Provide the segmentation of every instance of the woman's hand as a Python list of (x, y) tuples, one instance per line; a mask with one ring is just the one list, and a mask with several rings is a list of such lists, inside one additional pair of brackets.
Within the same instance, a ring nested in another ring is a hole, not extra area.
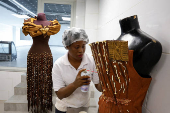
[(61, 88), (57, 91), (56, 92), (57, 97), (60, 99), (61, 99), (65, 98), (69, 96), (79, 87), (83, 85), (87, 85), (90, 84), (91, 80), (89, 80), (90, 76), (81, 76), (81, 72), (86, 70), (87, 69), (83, 69), (79, 71), (76, 78), (74, 82), (65, 87)]
[(90, 76), (81, 76), (81, 72), (85, 71), (87, 69), (83, 69), (79, 71), (75, 80), (73, 83), (76, 88), (77, 88), (83, 85), (89, 85), (91, 81), (90, 79), (89, 81)]

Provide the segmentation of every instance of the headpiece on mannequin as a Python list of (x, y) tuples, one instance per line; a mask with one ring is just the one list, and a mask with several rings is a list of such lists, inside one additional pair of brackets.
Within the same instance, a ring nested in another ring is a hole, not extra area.
[(38, 21), (47, 21), (45, 13), (38, 13), (37, 18)]
[(37, 17), (35, 17), (36, 21), (35, 19), (34, 24), (39, 25), (47, 26), (51, 24), (51, 22), (49, 22), (46, 18), (46, 17), (45, 13), (38, 13)]
[(85, 31), (86, 30), (79, 28), (73, 27), (70, 29), (66, 29), (63, 34), (62, 37), (62, 42), (65, 47), (66, 47), (77, 41), (85, 41), (86, 43), (86, 45), (89, 41), (88, 36)]

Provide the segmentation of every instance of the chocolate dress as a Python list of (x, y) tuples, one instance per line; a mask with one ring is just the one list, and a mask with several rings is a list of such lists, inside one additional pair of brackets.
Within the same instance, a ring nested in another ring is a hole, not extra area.
[(33, 43), (28, 53), (27, 60), (27, 93), (28, 107), (28, 111), (30, 111), (33, 113), (45, 113), (49, 111), (47, 110), (51, 110), (52, 112), (52, 104), (53, 106), (52, 99), (52, 78), (51, 71), (52, 73), (53, 60), (50, 48), (49, 47), (48, 42), (51, 34), (52, 35), (53, 35), (59, 32), (61, 26), (57, 20), (51, 21), (50, 20), (51, 24), (47, 26), (39, 25), (34, 24), (34, 21), (37, 19), (35, 18), (29, 18), (28, 20), (24, 20), (24, 25), (22, 28), (23, 32), (25, 35), (25, 36), (29, 34), (32, 38), (33, 39)]
[(99, 76), (102, 87), (102, 95), (100, 96), (98, 104), (99, 104), (99, 113), (142, 113), (142, 105), (147, 91), (150, 84), (152, 78), (143, 78), (138, 74), (133, 66), (133, 50), (128, 50), (128, 42), (126, 41), (111, 41), (107, 40), (102, 42), (97, 42), (90, 44), (92, 52), (95, 62), (96, 66)]

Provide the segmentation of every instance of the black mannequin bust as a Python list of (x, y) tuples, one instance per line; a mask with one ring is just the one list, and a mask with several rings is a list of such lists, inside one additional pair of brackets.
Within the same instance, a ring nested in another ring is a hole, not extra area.
[(152, 37), (141, 30), (139, 25), (137, 15), (135, 15), (123, 19), (119, 21), (120, 23), (121, 30), (121, 34), (117, 40), (123, 40), (128, 41), (128, 44), (129, 50), (134, 50), (133, 57), (133, 63), (134, 67), (140, 76), (146, 78), (151, 78), (150, 73), (153, 68), (159, 60), (161, 56), (162, 52), (162, 48), (161, 43)]
[(34, 21), (34, 24), (39, 25), (47, 26), (50, 25), (51, 21), (50, 23), (46, 18), (46, 17), (45, 13), (38, 13), (37, 18), (36, 16), (37, 20)]

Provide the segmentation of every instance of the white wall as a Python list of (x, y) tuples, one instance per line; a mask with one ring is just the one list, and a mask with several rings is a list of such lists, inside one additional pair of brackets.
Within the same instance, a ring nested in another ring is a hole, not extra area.
[(12, 72), (4, 71), (0, 71), (0, 100), (7, 100), (12, 96), (14, 95), (14, 87), (21, 82), (21, 75), (25, 73), (21, 72)]
[[(0, 7), (1, 14), (0, 17), (0, 40), (5, 41), (12, 41), (13, 39), (13, 37), (14, 33), (17, 41), (20, 35), (20, 32), (13, 33), (16, 31), (14, 30), (19, 31), (20, 31), (20, 25), (21, 27), (23, 23), (23, 19), (19, 19), (19, 18), (12, 16), (13, 12), (10, 11), (6, 9), (1, 6)], [(17, 84), (21, 82), (21, 74), (23, 74), (23, 72), (12, 72), (4, 71), (0, 71), (0, 95), (0, 100), (5, 100), (9, 99), (13, 94), (14, 96), (14, 88)], [(16, 29), (12, 28), (15, 26), (16, 27), (17, 25), (17, 28)], [(0, 70), (1, 70), (2, 67), (0, 67)]]
[(1, 14), (0, 17), (0, 23), (1, 23), (12, 26), (22, 26), (23, 24), (23, 19), (22, 18), (18, 18), (12, 15), (13, 13), (14, 15), (14, 13), (6, 9), (1, 6), (0, 7)]
[(0, 24), (1, 28), (0, 26), (0, 41), (12, 41), (13, 39), (13, 27), (9, 25), (1, 23)]
[[(33, 44), (32, 43), (32, 40), (20, 40), (20, 29), (23, 25), (24, 19), (22, 18), (18, 18), (12, 15), (13, 13), (14, 15), (14, 13), (6, 9), (1, 6), (0, 7), (1, 14), (0, 17), (0, 23), (1, 27), (0, 30), (0, 42), (1, 40), (4, 41), (14, 41), (16, 46), (29, 45)], [(15, 36), (15, 40), (14, 38)]]
[(85, 0), (77, 0), (76, 3), (76, 12), (75, 16), (76, 14), (76, 18), (75, 27), (76, 27), (80, 28), (85, 29), (85, 12), (86, 4)]
[[(98, 20), (98, 16), (99, 12), (98, 11), (98, 0), (86, 0), (85, 16), (85, 29), (87, 34), (89, 38), (89, 43), (91, 43), (97, 41), (97, 34)], [(91, 50), (89, 44), (88, 46), (87, 44), (86, 49), (87, 47), (86, 52), (91, 54)]]
[(170, 109), (170, 87), (169, 89), (170, 84), (169, 80), (170, 80), (170, 47), (170, 42), (169, 38), (170, 34), (169, 30), (170, 22), (170, 12), (169, 14), (170, 6), (169, 8), (170, 1), (166, 0), (113, 0), (99, 0), (99, 8), (98, 23), (97, 36), (97, 40), (108, 40), (117, 39), (120, 34), (120, 29), (119, 20), (133, 15), (137, 15), (138, 17), (139, 22), (141, 30), (142, 30), (156, 39), (161, 42), (161, 43), (163, 47), (163, 51), (162, 56), (160, 60), (153, 70), (151, 74), (151, 75), (153, 79), (150, 86), (149, 91), (148, 89), (147, 101), (145, 100), (143, 113), (169, 113)]
[(49, 41), (49, 45), (58, 45), (63, 46), (62, 41), (62, 36), (65, 30), (65, 29), (69, 29), (70, 28), (67, 28), (71, 26), (67, 24), (62, 24), (61, 27), (60, 31), (56, 34), (55, 35), (51, 35)]
[[(96, 38), (97, 34), (98, 18), (98, 0), (77, 0), (76, 3), (76, 18), (75, 27), (77, 27), (85, 29), (85, 30), (87, 34), (89, 39), (89, 43), (91, 43), (97, 41)], [(88, 44), (86, 47), (86, 53), (87, 53), (91, 54), (91, 50)]]

